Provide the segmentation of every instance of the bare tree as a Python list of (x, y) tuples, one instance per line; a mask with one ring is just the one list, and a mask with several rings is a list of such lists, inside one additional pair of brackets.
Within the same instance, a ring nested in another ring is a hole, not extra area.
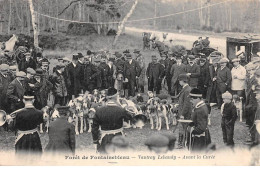
[(36, 20), (37, 22), (36, 17), (34, 11), (34, 6), (32, 0), (28, 0), (30, 9), (31, 16), (32, 20), (32, 24), (34, 36), (34, 45), (35, 47), (39, 47), (38, 36), (38, 32), (37, 25)]

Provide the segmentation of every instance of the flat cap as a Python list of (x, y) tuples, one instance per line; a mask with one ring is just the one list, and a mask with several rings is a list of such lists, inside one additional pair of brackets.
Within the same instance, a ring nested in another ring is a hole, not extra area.
[(15, 65), (11, 65), (13, 66), (10, 66), (10, 70), (17, 70), (19, 68)]
[(188, 59), (190, 60), (194, 60), (195, 58), (195, 56), (193, 55), (188, 55)]
[(232, 58), (232, 63), (235, 62), (239, 62), (241, 60), (238, 58), (234, 58), (233, 60)]
[(57, 108), (57, 112), (58, 111), (60, 115), (66, 115), (69, 111), (70, 113), (70, 107), (68, 106), (60, 106)]
[(178, 78), (179, 82), (180, 81), (184, 80), (187, 81), (189, 77), (185, 74), (180, 74)]
[(36, 73), (37, 72), (33, 69), (29, 67), (30, 68), (27, 68), (26, 72), (32, 75), (35, 75)]
[(5, 64), (1, 64), (0, 67), (0, 71), (6, 71), (10, 69), (9, 65)]
[(125, 54), (126, 58), (132, 58), (132, 55), (129, 53), (127, 53)]
[(62, 63), (58, 63), (56, 66), (56, 69), (60, 69), (65, 67), (66, 66)]
[(31, 53), (29, 52), (24, 53), (25, 56), (31, 56)]
[(215, 63), (219, 63), (220, 59), (221, 58), (216, 57), (214, 58), (212, 58), (212, 63), (214, 64)]
[(136, 49), (134, 49), (133, 53), (140, 53), (140, 50)]
[(221, 58), (219, 61), (219, 63), (228, 63), (230, 61), (226, 58)]
[(230, 94), (227, 90), (226, 92), (222, 94), (222, 98), (225, 99), (232, 99), (232, 97), (231, 92)]
[(114, 55), (118, 58), (121, 58), (122, 56), (122, 54), (118, 52), (117, 51)]
[(197, 88), (193, 88), (190, 92), (190, 96), (193, 97), (202, 97), (202, 92)]
[(169, 145), (169, 141), (168, 137), (165, 136), (160, 134), (155, 134), (147, 138), (146, 142), (145, 140), (145, 144), (146, 146), (159, 147), (165, 147)]
[(22, 71), (20, 71), (16, 73), (16, 77), (24, 77), (25, 78), (26, 77), (26, 73)]
[(49, 65), (49, 62), (47, 58), (43, 58), (41, 61), (41, 64), (44, 65)]
[(129, 146), (129, 143), (125, 137), (121, 136), (117, 136), (113, 137), (113, 139), (111, 141), (112, 144), (119, 147), (125, 147)]

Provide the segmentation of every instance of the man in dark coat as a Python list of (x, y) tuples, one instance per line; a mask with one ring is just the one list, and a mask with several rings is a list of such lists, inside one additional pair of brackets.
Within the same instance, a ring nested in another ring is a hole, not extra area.
[(166, 59), (166, 65), (165, 70), (166, 78), (165, 76), (166, 80), (168, 89), (168, 93), (171, 94), (172, 88), (171, 90), (172, 85), (171, 83), (172, 79), (171, 70), (172, 66), (176, 63), (176, 61), (174, 53), (170, 52), (172, 53), (169, 53), (169, 58)]
[(200, 75), (198, 79), (198, 88), (202, 93), (203, 99), (206, 99), (207, 91), (208, 84), (209, 78), (209, 64), (205, 55), (202, 55), (200, 59), (199, 58), (200, 71)]
[(70, 82), (68, 88), (69, 101), (70, 99), (71, 101), (73, 94), (75, 98), (77, 97), (80, 92), (80, 74), (79, 70), (80, 71), (78, 67), (78, 57), (77, 55), (73, 55), (72, 58), (72, 62), (68, 64), (67, 68), (68, 76)]
[[(34, 98), (31, 94), (27, 94), (23, 97), (23, 101), (25, 105), (25, 107), (16, 111), (16, 116), (14, 124), (15, 124), (15, 128), (17, 129), (17, 136), (15, 142), (15, 151), (16, 155), (19, 155), (19, 157), (23, 157), (29, 155), (34, 157), (35, 159), (36, 155), (41, 155), (42, 151), (42, 147), (40, 138), (39, 136), (37, 126), (44, 122), (43, 116), (43, 112), (34, 108), (33, 104)], [(11, 120), (11, 116), (7, 116), (7, 120)]]
[(164, 73), (164, 66), (161, 64), (157, 62), (157, 57), (154, 55), (152, 55), (152, 62), (150, 63), (149, 64), (147, 68), (146, 75), (148, 79), (148, 90), (151, 91), (156, 91), (157, 94), (161, 93), (160, 92), (161, 85), (161, 81), (163, 77)]
[(53, 85), (53, 93), (55, 98), (54, 103), (62, 106), (66, 105), (67, 89), (65, 82), (65, 80), (63, 74), (62, 74), (64, 70), (65, 65), (62, 63), (61, 63), (56, 66), (56, 70), (52, 76), (50, 77), (50, 81)]
[(102, 91), (104, 89), (108, 89), (109, 84), (108, 81), (111, 76), (111, 74), (109, 75), (110, 68), (106, 62), (106, 56), (104, 55), (101, 56), (101, 61), (98, 67), (99, 67), (101, 74), (101, 87)]
[(40, 110), (41, 109), (46, 106), (47, 106), (48, 95), (53, 87), (52, 83), (47, 79), (43, 77), (43, 70), (41, 69), (36, 69), (36, 73), (34, 77), (36, 81), (31, 87), (34, 92), (35, 100), (34, 104), (35, 108)]
[(179, 55), (175, 57), (177, 58), (176, 59), (177, 63), (173, 64), (173, 66), (171, 67), (170, 74), (171, 78), (172, 76), (171, 83), (172, 87), (171, 88), (171, 94), (176, 96), (181, 90), (182, 88), (179, 83), (178, 79), (180, 74), (185, 74), (186, 69), (185, 69), (186, 67), (187, 66), (182, 63), (182, 59), (180, 55)]
[(26, 74), (27, 73), (19, 71), (21, 72), (17, 72), (16, 77), (16, 79), (11, 82), (8, 87), (6, 95), (8, 100), (8, 104), (10, 105), (10, 111), (12, 112), (19, 109), (24, 107), (23, 98), (26, 88), (25, 89), (25, 84), (24, 79), (26, 78)]
[(87, 86), (84, 85), (84, 80), (83, 76), (84, 78), (85, 61), (85, 57), (89, 58), (88, 59), (88, 62), (90, 62), (90, 56), (88, 55), (84, 57), (82, 53), (78, 53), (78, 60), (77, 65), (76, 67), (79, 79), (79, 89), (80, 93), (82, 90), (82, 92), (87, 90)]
[(8, 112), (8, 107), (9, 107), (7, 103), (8, 100), (7, 99), (6, 95), (9, 84), (11, 81), (11, 79), (9, 75), (8, 76), (9, 66), (6, 64), (1, 64), (0, 67), (0, 97), (1, 95), (0, 100), (0, 109), (6, 111), (4, 112)]
[(49, 141), (46, 147), (45, 152), (50, 153), (48, 154), (56, 156), (59, 155), (73, 155), (75, 152), (75, 146), (76, 142), (75, 137), (75, 127), (73, 124), (69, 123), (67, 119), (70, 112), (69, 110), (69, 106), (61, 106), (57, 108), (59, 115), (61, 116), (54, 121), (50, 123), (48, 134), (49, 136)]
[(18, 71), (26, 71), (27, 67), (28, 68), (36, 69), (37, 65), (35, 61), (32, 59), (31, 54), (32, 53), (25, 53), (25, 59), (23, 65), (24, 63), (24, 67), (20, 67), (22, 68)]
[(216, 83), (217, 70), (219, 69), (218, 61), (220, 60), (217, 58), (216, 58), (212, 60), (212, 65), (209, 66), (209, 77), (207, 86), (207, 90), (206, 103), (217, 103), (216, 94), (217, 81)]
[(106, 146), (110, 144), (114, 136), (119, 135), (124, 135), (123, 130), (123, 121), (127, 121), (132, 119), (132, 117), (129, 112), (128, 113), (125, 109), (121, 108), (117, 102), (117, 90), (113, 88), (109, 88), (108, 91), (107, 97), (108, 101), (106, 106), (101, 107), (96, 110), (96, 113), (93, 119), (92, 130), (92, 134), (93, 142), (97, 147), (97, 151), (101, 153), (106, 153), (105, 150)]
[(202, 97), (202, 93), (199, 89), (195, 88), (191, 90), (190, 95), (190, 100), (194, 108), (191, 114), (191, 117), (192, 123), (189, 124), (188, 133), (188, 137), (187, 142), (188, 148), (192, 151), (202, 151), (206, 149), (207, 147), (211, 142), (209, 131), (207, 125), (208, 127), (208, 118), (209, 110)]
[(192, 55), (191, 54), (188, 58), (188, 62), (189, 62), (186, 66), (186, 67), (185, 71), (189, 77), (189, 86), (192, 88), (197, 88), (198, 84), (198, 79), (200, 75), (200, 68), (195, 62), (195, 57)]
[[(179, 76), (179, 82), (182, 87), (182, 89), (178, 96), (178, 104), (179, 104), (178, 108), (179, 118), (181, 119), (190, 120), (191, 118), (191, 113), (192, 109), (190, 101), (190, 94), (191, 88), (188, 83), (188, 77), (186, 74), (182, 74), (180, 75)], [(187, 123), (182, 123), (178, 125), (179, 131), (179, 135), (178, 144), (179, 148), (183, 148), (184, 144), (185, 141), (187, 137), (186, 133), (188, 125)]]
[(219, 108), (223, 102), (221, 95), (227, 91), (230, 90), (231, 86), (231, 82), (232, 78), (230, 69), (226, 67), (228, 60), (227, 58), (223, 58), (219, 60), (220, 67), (217, 71), (216, 81), (217, 83), (216, 93), (217, 101)]
[(125, 62), (124, 67), (124, 77), (128, 82), (127, 81), (128, 96), (135, 96), (135, 92), (136, 80), (139, 78), (141, 71), (140, 65), (133, 59), (132, 58), (132, 54), (128, 53), (130, 54), (126, 54), (127, 61)]
[(100, 72), (98, 68), (90, 62), (89, 57), (85, 57), (85, 61), (84, 70), (83, 68), (84, 75), (82, 79), (84, 79), (83, 82), (84, 88), (85, 86), (85, 91), (87, 91), (92, 92), (96, 87), (97, 89), (97, 78), (100, 74)]
[(116, 58), (111, 57), (109, 59), (108, 57), (108, 62), (107, 64), (109, 69), (108, 70), (108, 88), (113, 87), (114, 87), (114, 85), (116, 77), (116, 67), (114, 63), (115, 59)]
[(119, 72), (123, 72), (124, 70), (124, 64), (125, 62), (122, 58), (122, 54), (118, 53), (120, 52), (115, 52), (114, 56), (115, 55), (116, 56), (115, 61), (116, 70), (116, 74)]

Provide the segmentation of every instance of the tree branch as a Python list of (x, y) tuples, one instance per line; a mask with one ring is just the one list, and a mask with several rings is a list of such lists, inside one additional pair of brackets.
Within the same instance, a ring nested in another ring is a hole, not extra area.
[(74, 1), (73, 1), (61, 11), (58, 15), (59, 17), (62, 13), (66, 12), (64, 11), (66, 10), (73, 4), (82, 0), (76, 0)]

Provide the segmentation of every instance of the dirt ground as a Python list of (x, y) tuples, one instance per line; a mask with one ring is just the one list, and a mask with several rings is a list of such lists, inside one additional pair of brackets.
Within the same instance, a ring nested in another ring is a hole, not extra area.
[[(67, 48), (63, 50), (45, 50), (44, 55), (52, 58), (58, 55), (63, 56), (71, 57), (75, 53), (81, 52), (84, 54), (86, 53), (86, 49), (92, 49), (95, 51), (103, 49), (111, 49), (111, 45), (113, 41), (113, 37), (82, 36), (80, 37), (68, 37)], [(136, 151), (143, 151), (147, 149), (144, 143), (147, 137), (160, 131), (155, 130), (151, 130), (149, 122), (141, 129), (125, 129), (127, 139), (129, 140), (131, 146), (133, 146)], [(212, 143), (216, 143), (217, 147), (221, 147), (223, 146), (221, 126), (220, 124), (221, 120), (220, 110), (213, 108), (211, 114), (211, 126), (209, 126), (209, 130), (211, 135)], [(130, 49), (131, 52), (136, 48), (141, 49), (142, 45), (142, 37), (133, 36), (127, 35), (122, 35), (119, 39), (116, 48), (116, 50), (121, 52), (126, 49)], [(86, 133), (76, 136), (76, 151), (84, 151), (86, 152), (94, 150), (91, 133), (84, 132)], [(14, 143), (15, 137), (14, 132), (7, 132), (0, 130), (0, 151), (14, 151)], [(234, 139), (236, 146), (243, 147), (243, 142), (247, 135), (247, 129), (244, 123), (237, 121), (235, 126)], [(153, 51), (141, 51), (145, 58), (146, 67), (151, 60), (151, 54), (157, 52)], [(44, 149), (48, 143), (48, 135), (49, 134), (45, 133), (41, 135), (41, 140)], [(169, 131), (166, 130), (166, 127), (164, 123), (160, 132), (172, 132), (177, 126), (171, 126)], [(190, 46), (190, 42), (186, 41), (180, 41), (181, 45)], [(178, 135), (178, 129), (177, 128), (173, 134), (177, 137)], [(55, 63), (52, 59), (51, 64), (51, 70)], [(111, 50), (112, 54), (115, 50)]]

